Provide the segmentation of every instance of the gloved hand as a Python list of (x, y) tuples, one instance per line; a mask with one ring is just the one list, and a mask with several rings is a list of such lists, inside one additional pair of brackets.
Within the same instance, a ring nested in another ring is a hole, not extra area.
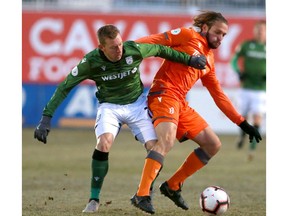
[(243, 131), (249, 135), (249, 139), (251, 143), (254, 137), (256, 141), (258, 144), (261, 139), (262, 141), (262, 138), (260, 134), (256, 128), (251, 125), (245, 120), (238, 126), (243, 130)]
[(51, 118), (52, 117), (46, 116), (43, 115), (40, 121), (38, 126), (36, 128), (34, 132), (34, 138), (37, 139), (45, 144), (46, 144), (48, 134), (50, 130), (50, 126)]
[(206, 61), (207, 61), (205, 55), (199, 55), (195, 56), (191, 56), (189, 62), (189, 66), (191, 66), (197, 69), (201, 69), (199, 70), (205, 69)]
[(244, 81), (245, 77), (246, 79), (246, 74), (244, 73), (239, 73), (239, 77), (240, 81)]

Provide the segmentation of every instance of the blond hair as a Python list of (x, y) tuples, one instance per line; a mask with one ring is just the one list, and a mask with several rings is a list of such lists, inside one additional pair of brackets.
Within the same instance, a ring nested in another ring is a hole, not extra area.
[(111, 24), (106, 24), (108, 25), (105, 25), (98, 29), (97, 34), (99, 44), (104, 45), (105, 45), (105, 39), (107, 38), (111, 39), (115, 39), (120, 32), (118, 28), (115, 26)]

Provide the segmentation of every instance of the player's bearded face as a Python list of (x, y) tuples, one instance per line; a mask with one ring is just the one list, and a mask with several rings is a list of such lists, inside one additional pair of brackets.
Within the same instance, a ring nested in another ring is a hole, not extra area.
[(228, 30), (228, 25), (224, 23), (217, 22), (210, 28), (209, 29), (206, 34), (206, 38), (209, 46), (211, 49), (217, 49), (221, 44), (221, 42), (226, 34), (227, 34)]
[(123, 52), (123, 43), (122, 39), (120, 35), (119, 35), (114, 39), (106, 39), (105, 41), (106, 43), (101, 49), (104, 53), (107, 58), (112, 62), (116, 62), (120, 60), (122, 56)]
[(208, 43), (209, 47), (212, 49), (217, 49), (221, 44), (221, 42), (217, 36), (212, 34), (208, 31), (206, 35), (206, 36)]

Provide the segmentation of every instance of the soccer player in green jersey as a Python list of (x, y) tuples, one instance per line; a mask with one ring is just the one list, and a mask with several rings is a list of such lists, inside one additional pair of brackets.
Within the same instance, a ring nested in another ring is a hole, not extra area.
[(206, 57), (202, 56), (191, 56), (183, 52), (179, 52), (171, 48), (165, 46), (148, 44), (139, 44), (132, 41), (127, 41), (123, 43), (119, 30), (113, 25), (104, 25), (97, 32), (99, 47), (84, 56), (77, 66), (73, 68), (64, 81), (60, 83), (53, 95), (44, 108), (42, 117), (39, 124), (34, 131), (34, 137), (45, 144), (50, 130), (50, 122), (54, 112), (74, 87), (83, 81), (88, 79), (94, 81), (97, 87), (96, 96), (99, 103), (97, 110), (95, 126), (96, 146), (92, 156), (92, 170), (90, 194), (89, 201), (85, 208), (82, 212), (96, 212), (100, 204), (99, 198), (104, 179), (108, 172), (108, 159), (109, 151), (113, 143), (123, 124), (127, 124), (130, 129), (137, 140), (143, 144), (148, 152), (156, 142), (157, 138), (152, 122), (151, 118), (148, 114), (146, 96), (143, 92), (144, 87), (140, 77), (139, 67), (143, 59), (153, 56), (156, 56), (187, 65), (200, 69), (205, 69), (206, 61)]
[[(266, 104), (266, 21), (260, 20), (255, 24), (254, 29), (254, 38), (250, 40), (246, 40), (237, 46), (236, 51), (231, 60), (232, 68), (233, 66), (234, 71), (238, 73), (240, 79), (241, 85), (239, 101), (239, 108), (243, 116), (247, 119), (248, 115), (251, 114), (254, 126), (258, 129), (261, 125), (263, 120), (263, 116), (266, 112), (265, 108)], [(255, 140), (250, 143), (249, 150), (248, 160), (252, 160), (254, 156), (254, 151), (256, 147), (256, 142)], [(240, 138), (237, 144), (237, 148), (242, 148), (245, 140), (245, 133), (241, 132)]]

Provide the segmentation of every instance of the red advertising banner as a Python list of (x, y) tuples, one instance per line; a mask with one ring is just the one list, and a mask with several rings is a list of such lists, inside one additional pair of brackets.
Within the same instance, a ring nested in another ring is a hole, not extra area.
[[(103, 25), (109, 23), (116, 25), (120, 30), (124, 40), (133, 40), (150, 34), (162, 32), (183, 26), (191, 26), (192, 20), (191, 15), (148, 15), (140, 14), (136, 15), (96, 13), (64, 12), (39, 12), (23, 11), (22, 18), (22, 79), (23, 83), (50, 83), (55, 84), (60, 82), (81, 59), (84, 55), (97, 47), (97, 42), (96, 31)], [(217, 75), (221, 83), (224, 87), (234, 87), (238, 85), (238, 80), (236, 75), (232, 70), (229, 62), (232, 54), (237, 44), (243, 40), (252, 37), (254, 22), (264, 17), (226, 17), (229, 22), (229, 32), (219, 48), (215, 52), (215, 58)], [(143, 83), (147, 86), (149, 86), (163, 59), (155, 58), (150, 58), (144, 60), (141, 66)]]

